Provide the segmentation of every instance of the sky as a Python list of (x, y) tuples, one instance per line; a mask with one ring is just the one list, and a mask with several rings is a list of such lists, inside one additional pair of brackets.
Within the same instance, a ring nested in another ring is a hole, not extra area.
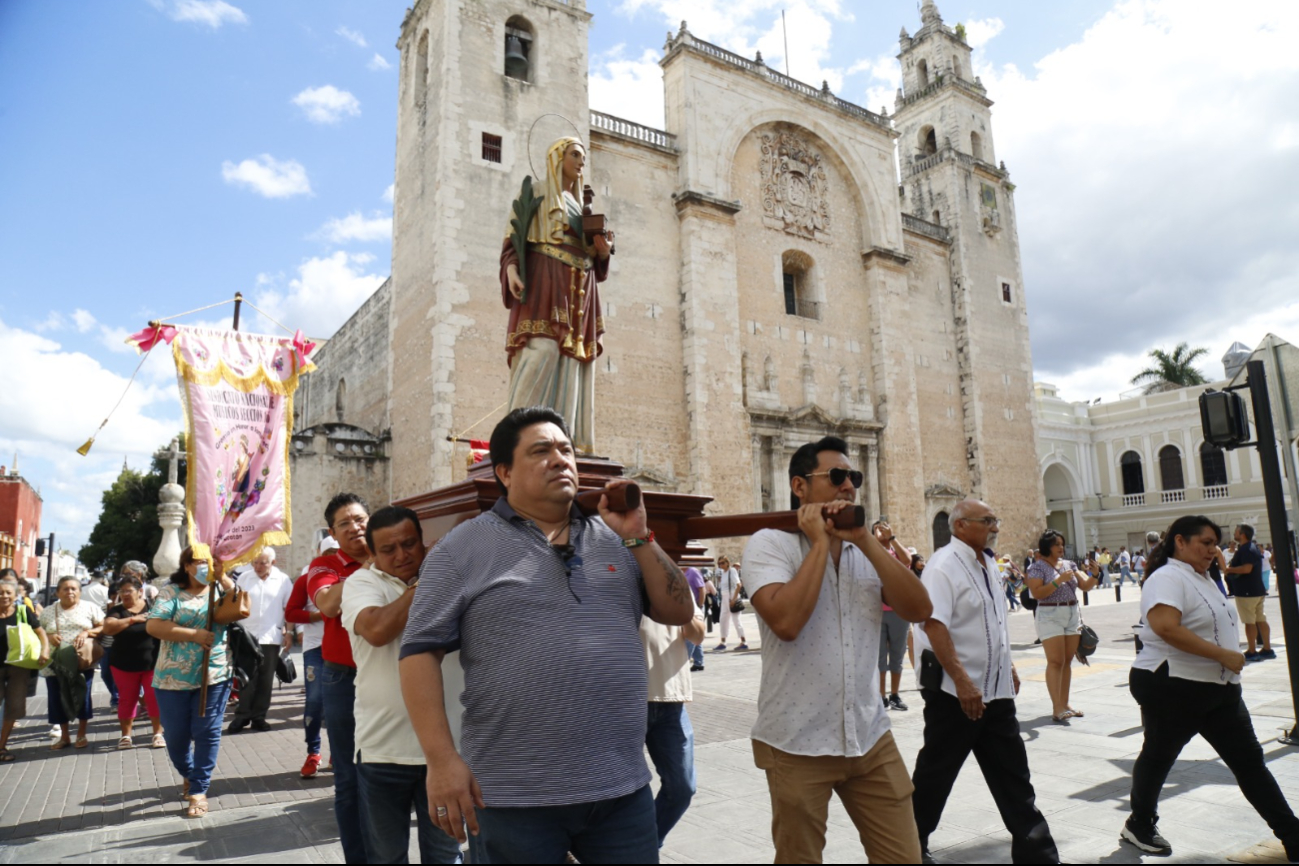
[[(148, 321), (227, 301), (237, 290), (277, 322), (328, 338), (389, 274), (398, 56), (394, 46), (408, 0), (126, 0), (55, 7), (39, 0), (6, 0), (0, 7), (0, 349), (6, 362), (0, 393), (0, 464), (17, 466), (42, 492), (45, 510), (42, 530), (75, 552), (95, 524), (101, 495), (125, 464), (138, 469), (182, 427), (173, 365), (164, 351), (149, 356), (87, 458), (75, 454), (120, 398), (140, 358), (122, 339)], [(1113, 399), (1126, 390), (1149, 349), (1185, 342), (1211, 350), (1200, 369), (1212, 379), (1221, 376), (1220, 357), (1233, 340), (1253, 346), (1269, 331), (1299, 342), (1299, 51), (1299, 2), (1254, 0), (1227, 5), (1196, 0), (1072, 0), (1068, 3), (950, 0), (938, 4), (946, 24), (965, 23), (978, 73), (992, 98), (994, 144), (1014, 180), (1035, 373), (1071, 400)], [(686, 19), (693, 34), (747, 56), (760, 49), (768, 64), (874, 110), (894, 108), (898, 30), (920, 26), (916, 0), (590, 0), (590, 106), (661, 128), (664, 114), (659, 60), (665, 34)], [(227, 304), (178, 321), (224, 325), (232, 309)], [(247, 309), (245, 328), (273, 332), (278, 327)]]

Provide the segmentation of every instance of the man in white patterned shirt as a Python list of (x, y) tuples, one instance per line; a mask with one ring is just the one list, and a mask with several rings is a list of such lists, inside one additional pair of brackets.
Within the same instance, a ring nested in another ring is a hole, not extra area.
[(837, 794), (858, 830), (871, 863), (917, 863), (921, 849), (910, 802), (911, 786), (877, 691), (877, 663), (884, 600), (907, 622), (922, 621), (930, 615), (930, 603), (920, 579), (886, 550), (865, 525), (849, 531), (834, 529), (827, 516), (851, 506), (863, 475), (851, 466), (845, 441), (828, 437), (797, 449), (789, 467), (791, 490), (801, 503), (799, 533), (763, 529), (751, 538), (744, 552), (745, 578), (761, 629), (763, 665), (757, 719), (752, 735), (756, 766), (766, 771), (772, 804), (772, 828), (776, 862), (822, 862), (830, 793)]
[(928, 852), (928, 838), (937, 827), (951, 789), (968, 755), (973, 752), (1012, 838), (1013, 863), (1059, 863), (1059, 855), (1045, 818), (1036, 807), (1024, 743), (1020, 736), (1014, 699), (1021, 683), (1011, 661), (1006, 605), (994, 581), (997, 571), (991, 549), (1000, 522), (986, 503), (974, 499), (957, 503), (950, 515), (952, 542), (934, 553), (925, 567), (924, 580), (932, 602), (932, 614), (916, 632), (916, 648), (921, 659), (921, 682), (924, 704), (924, 743), (913, 773), (915, 817), (926, 862), (935, 862)]

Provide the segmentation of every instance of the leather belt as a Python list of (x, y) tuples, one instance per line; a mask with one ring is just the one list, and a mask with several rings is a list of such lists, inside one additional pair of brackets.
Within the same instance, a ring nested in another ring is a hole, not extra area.
[(329, 661), (324, 661), (323, 664), (324, 668), (344, 672), (356, 673), (357, 668)]
[(1079, 603), (1076, 600), (1065, 602), (1038, 602), (1038, 606), (1075, 606)]

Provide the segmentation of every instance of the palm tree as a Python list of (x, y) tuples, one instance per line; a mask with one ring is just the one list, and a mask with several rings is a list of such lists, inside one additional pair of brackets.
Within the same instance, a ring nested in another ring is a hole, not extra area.
[(1154, 361), (1154, 365), (1141, 371), (1131, 379), (1131, 385), (1145, 384), (1145, 393), (1150, 394), (1208, 383), (1207, 379), (1192, 365), (1195, 360), (1208, 353), (1208, 349), (1203, 347), (1189, 349), (1186, 341), (1178, 344), (1171, 354), (1157, 348), (1150, 351), (1147, 355)]

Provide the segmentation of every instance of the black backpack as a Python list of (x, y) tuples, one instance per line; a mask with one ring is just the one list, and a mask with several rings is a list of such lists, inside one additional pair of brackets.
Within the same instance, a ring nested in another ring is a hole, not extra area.
[(263, 661), (263, 652), (257, 643), (239, 623), (233, 623), (226, 626), (227, 649), (235, 682), (238, 688), (242, 689), (255, 677)]

